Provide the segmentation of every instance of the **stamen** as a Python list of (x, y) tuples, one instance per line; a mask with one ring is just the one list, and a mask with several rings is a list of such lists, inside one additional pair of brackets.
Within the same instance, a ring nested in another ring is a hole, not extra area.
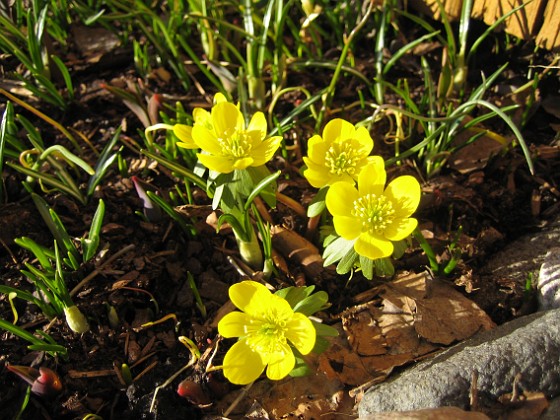
[(223, 156), (229, 156), (235, 158), (241, 158), (250, 155), (252, 145), (249, 139), (246, 131), (239, 131), (234, 129), (230, 132), (226, 132), (223, 137), (218, 138), (218, 140), (223, 149)]
[(352, 215), (360, 220), (363, 229), (373, 234), (380, 234), (393, 222), (395, 211), (391, 202), (384, 196), (378, 196), (375, 194), (367, 194), (354, 201), (353, 206)]
[(333, 143), (327, 152), (325, 158), (327, 166), (332, 174), (340, 175), (344, 173), (351, 175), (355, 174), (357, 162), (360, 158), (350, 143), (350, 141), (346, 141), (341, 143)]

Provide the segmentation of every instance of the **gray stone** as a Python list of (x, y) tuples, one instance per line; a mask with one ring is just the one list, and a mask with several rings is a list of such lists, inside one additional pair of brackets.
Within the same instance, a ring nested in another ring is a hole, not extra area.
[(509, 244), (490, 258), (483, 269), (481, 275), (490, 281), (494, 281), (499, 278), (506, 278), (523, 285), (530, 275), (535, 279), (548, 251), (552, 248), (560, 246), (560, 217), (558, 217), (545, 227), (537, 232), (525, 235)]
[(446, 406), (455, 406), (465, 409), (469, 407), (469, 393), (473, 371), (478, 371), (478, 380), (477, 384), (479, 403), (485, 405), (495, 401), (498, 396), (512, 391), (512, 384), (517, 374), (522, 374), (520, 384), (523, 389), (530, 391), (542, 391), (549, 399), (560, 395), (560, 309), (525, 316), (480, 334), (441, 353), (432, 359), (421, 363), (407, 370), (398, 377), (369, 389), (362, 398), (358, 408), (360, 417), (375, 413), (387, 411), (403, 411)]
[(560, 308), (560, 247), (550, 249), (546, 254), (543, 263), (540, 269), (537, 283), (537, 287), (539, 304), (539, 309), (544, 310), (556, 308)]

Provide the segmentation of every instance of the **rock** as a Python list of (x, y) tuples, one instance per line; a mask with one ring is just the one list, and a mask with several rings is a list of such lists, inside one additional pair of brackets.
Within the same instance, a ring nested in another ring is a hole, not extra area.
[(548, 251), (560, 245), (560, 217), (556, 217), (545, 226), (538, 231), (523, 235), (496, 252), (476, 274), (476, 280), (473, 286), (472, 299), (484, 310), (489, 314), (496, 323), (501, 324), (515, 317), (531, 313), (537, 311), (538, 299), (537, 293), (527, 293), (526, 284), (528, 280), (532, 280), (534, 286), (537, 282), (539, 270), (544, 262)]
[(560, 307), (560, 246), (549, 250), (546, 254), (538, 275), (537, 288), (538, 293), (539, 309), (544, 310), (552, 309)]
[(530, 273), (536, 278), (539, 269), (544, 260), (547, 253), (551, 248), (556, 247), (560, 244), (560, 216), (546, 226), (547, 227), (537, 232), (525, 235), (517, 239), (503, 248), (502, 250), (491, 257), (483, 269), (485, 276), (495, 279), (500, 277), (509, 279), (524, 284)]
[(560, 309), (525, 316), (502, 325), (493, 330), (486, 331), (441, 353), (432, 359), (421, 363), (406, 371), (394, 379), (371, 388), (364, 395), (358, 407), (360, 418), (373, 413), (388, 411), (404, 411), (447, 406), (454, 406), (465, 409), (469, 408), (469, 393), (473, 372), (478, 371), (478, 401), (481, 406), (490, 405), (501, 395), (512, 391), (512, 385), (517, 374), (522, 374), (520, 385), (524, 390), (543, 392), (548, 399), (560, 395)]
[(396, 411), (383, 413), (371, 414), (365, 417), (358, 418), (358, 420), (439, 420), (489, 420), (489, 417), (480, 412), (471, 412), (462, 410), (456, 407), (441, 407), (443, 408), (428, 409), (409, 411)]

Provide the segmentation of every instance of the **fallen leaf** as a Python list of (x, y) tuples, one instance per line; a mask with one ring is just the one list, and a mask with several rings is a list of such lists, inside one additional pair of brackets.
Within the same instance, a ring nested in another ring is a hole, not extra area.
[(496, 326), (488, 315), (473, 302), (456, 290), (449, 284), (436, 279), (428, 279), (427, 273), (406, 275), (388, 284), (386, 294), (392, 289), (398, 295), (404, 295), (413, 300), (415, 305), (414, 326), (417, 333), (430, 342), (447, 345), (467, 338), (480, 331), (491, 329)]
[(301, 266), (306, 275), (312, 279), (316, 279), (322, 275), (326, 270), (323, 266), (323, 260), (317, 248), (309, 241), (292, 230), (286, 229), (277, 225), (271, 228), (272, 245), (274, 249), (278, 251), (280, 255), (291, 261), (293, 264)]
[[(385, 283), (359, 295), (360, 300), (357, 305), (346, 310), (340, 314), (342, 328), (344, 333), (331, 341), (331, 346), (321, 356), (320, 368), (324, 370), (330, 378), (335, 378), (348, 385), (356, 385), (368, 382), (378, 383), (384, 380), (394, 368), (423, 358), (440, 349), (441, 345), (448, 345), (454, 342), (464, 340), (479, 331), (494, 328), (494, 324), (485, 312), (455, 289), (449, 284), (436, 280), (427, 280), (427, 273), (403, 273), (393, 281)], [(342, 339), (345, 334), (346, 342)]]
[[(255, 412), (254, 400), (259, 402), (258, 410), (267, 413), (269, 417), (274, 419), (287, 418), (321, 419), (332, 420), (339, 419), (341, 415), (350, 418), (354, 416), (353, 410), (354, 402), (347, 392), (341, 391), (345, 388), (341, 382), (328, 376), (318, 368), (319, 361), (317, 356), (306, 357), (306, 361), (311, 367), (315, 374), (303, 377), (292, 378), (288, 377), (279, 381), (271, 381), (267, 379), (263, 379), (253, 384), (230, 415), (234, 417), (241, 415), (246, 416)], [(217, 403), (216, 412), (224, 412), (243, 390), (239, 390), (230, 393)]]

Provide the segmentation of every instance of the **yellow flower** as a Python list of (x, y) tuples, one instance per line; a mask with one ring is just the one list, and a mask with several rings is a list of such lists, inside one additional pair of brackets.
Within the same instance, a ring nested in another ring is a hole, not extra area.
[[(194, 149), (198, 148), (192, 137), (192, 131), (193, 127), (185, 124), (175, 124), (173, 127), (173, 131), (179, 140), (177, 146), (188, 149)], [(193, 110), (192, 116), (194, 121), (193, 125), (200, 125), (205, 127), (210, 130), (213, 130), (210, 114), (207, 110), (198, 107)], [(226, 96), (218, 92), (214, 97), (213, 103), (215, 104), (223, 102), (227, 102)]]
[(342, 119), (335, 119), (326, 124), (322, 136), (316, 135), (308, 140), (308, 157), (302, 158), (307, 167), (303, 174), (313, 187), (320, 188), (326, 185), (331, 185), (339, 181), (355, 183), (362, 168), (373, 159), (369, 156), (373, 148), (374, 143), (368, 131), (365, 127), (356, 128), (350, 123)]
[(278, 148), (282, 139), (281, 135), (266, 139), (267, 125), (265, 117), (262, 112), (255, 113), (246, 128), (244, 117), (236, 105), (228, 102), (220, 102), (213, 106), (210, 115), (200, 116), (200, 124), (195, 120), (191, 135), (193, 142), (204, 152), (197, 155), (201, 163), (209, 169), (222, 173), (229, 173), (235, 170), (240, 170), (251, 166), (256, 167), (261, 166), (270, 160)]
[(242, 312), (235, 311), (228, 314), (221, 319), (218, 325), (218, 331), (225, 338), (239, 337), (238, 341), (232, 346), (226, 354), (223, 362), (223, 374), (232, 383), (242, 385), (251, 383), (259, 377), (266, 367), (267, 378), (274, 380), (279, 380), (287, 376), (295, 365), (295, 357), (290, 344), (294, 346), (302, 355), (308, 354), (313, 349), (316, 339), (316, 331), (312, 323), (307, 316), (298, 312), (294, 312), (289, 303), (283, 298), (273, 294), (262, 284), (252, 281), (244, 281), (230, 286), (229, 295), (231, 300)]
[(326, 196), (326, 205), (333, 218), (334, 228), (339, 235), (348, 240), (355, 240), (354, 249), (358, 254), (371, 259), (377, 259), (390, 256), (394, 249), (392, 241), (399, 241), (408, 237), (417, 226), (417, 220), (410, 217), (419, 205), (421, 190), (419, 183), (414, 177), (407, 175), (398, 177), (389, 183), (385, 190), (386, 175), (383, 159), (379, 156), (374, 156), (372, 161), (359, 173), (357, 190), (351, 183), (339, 182), (330, 186)]

